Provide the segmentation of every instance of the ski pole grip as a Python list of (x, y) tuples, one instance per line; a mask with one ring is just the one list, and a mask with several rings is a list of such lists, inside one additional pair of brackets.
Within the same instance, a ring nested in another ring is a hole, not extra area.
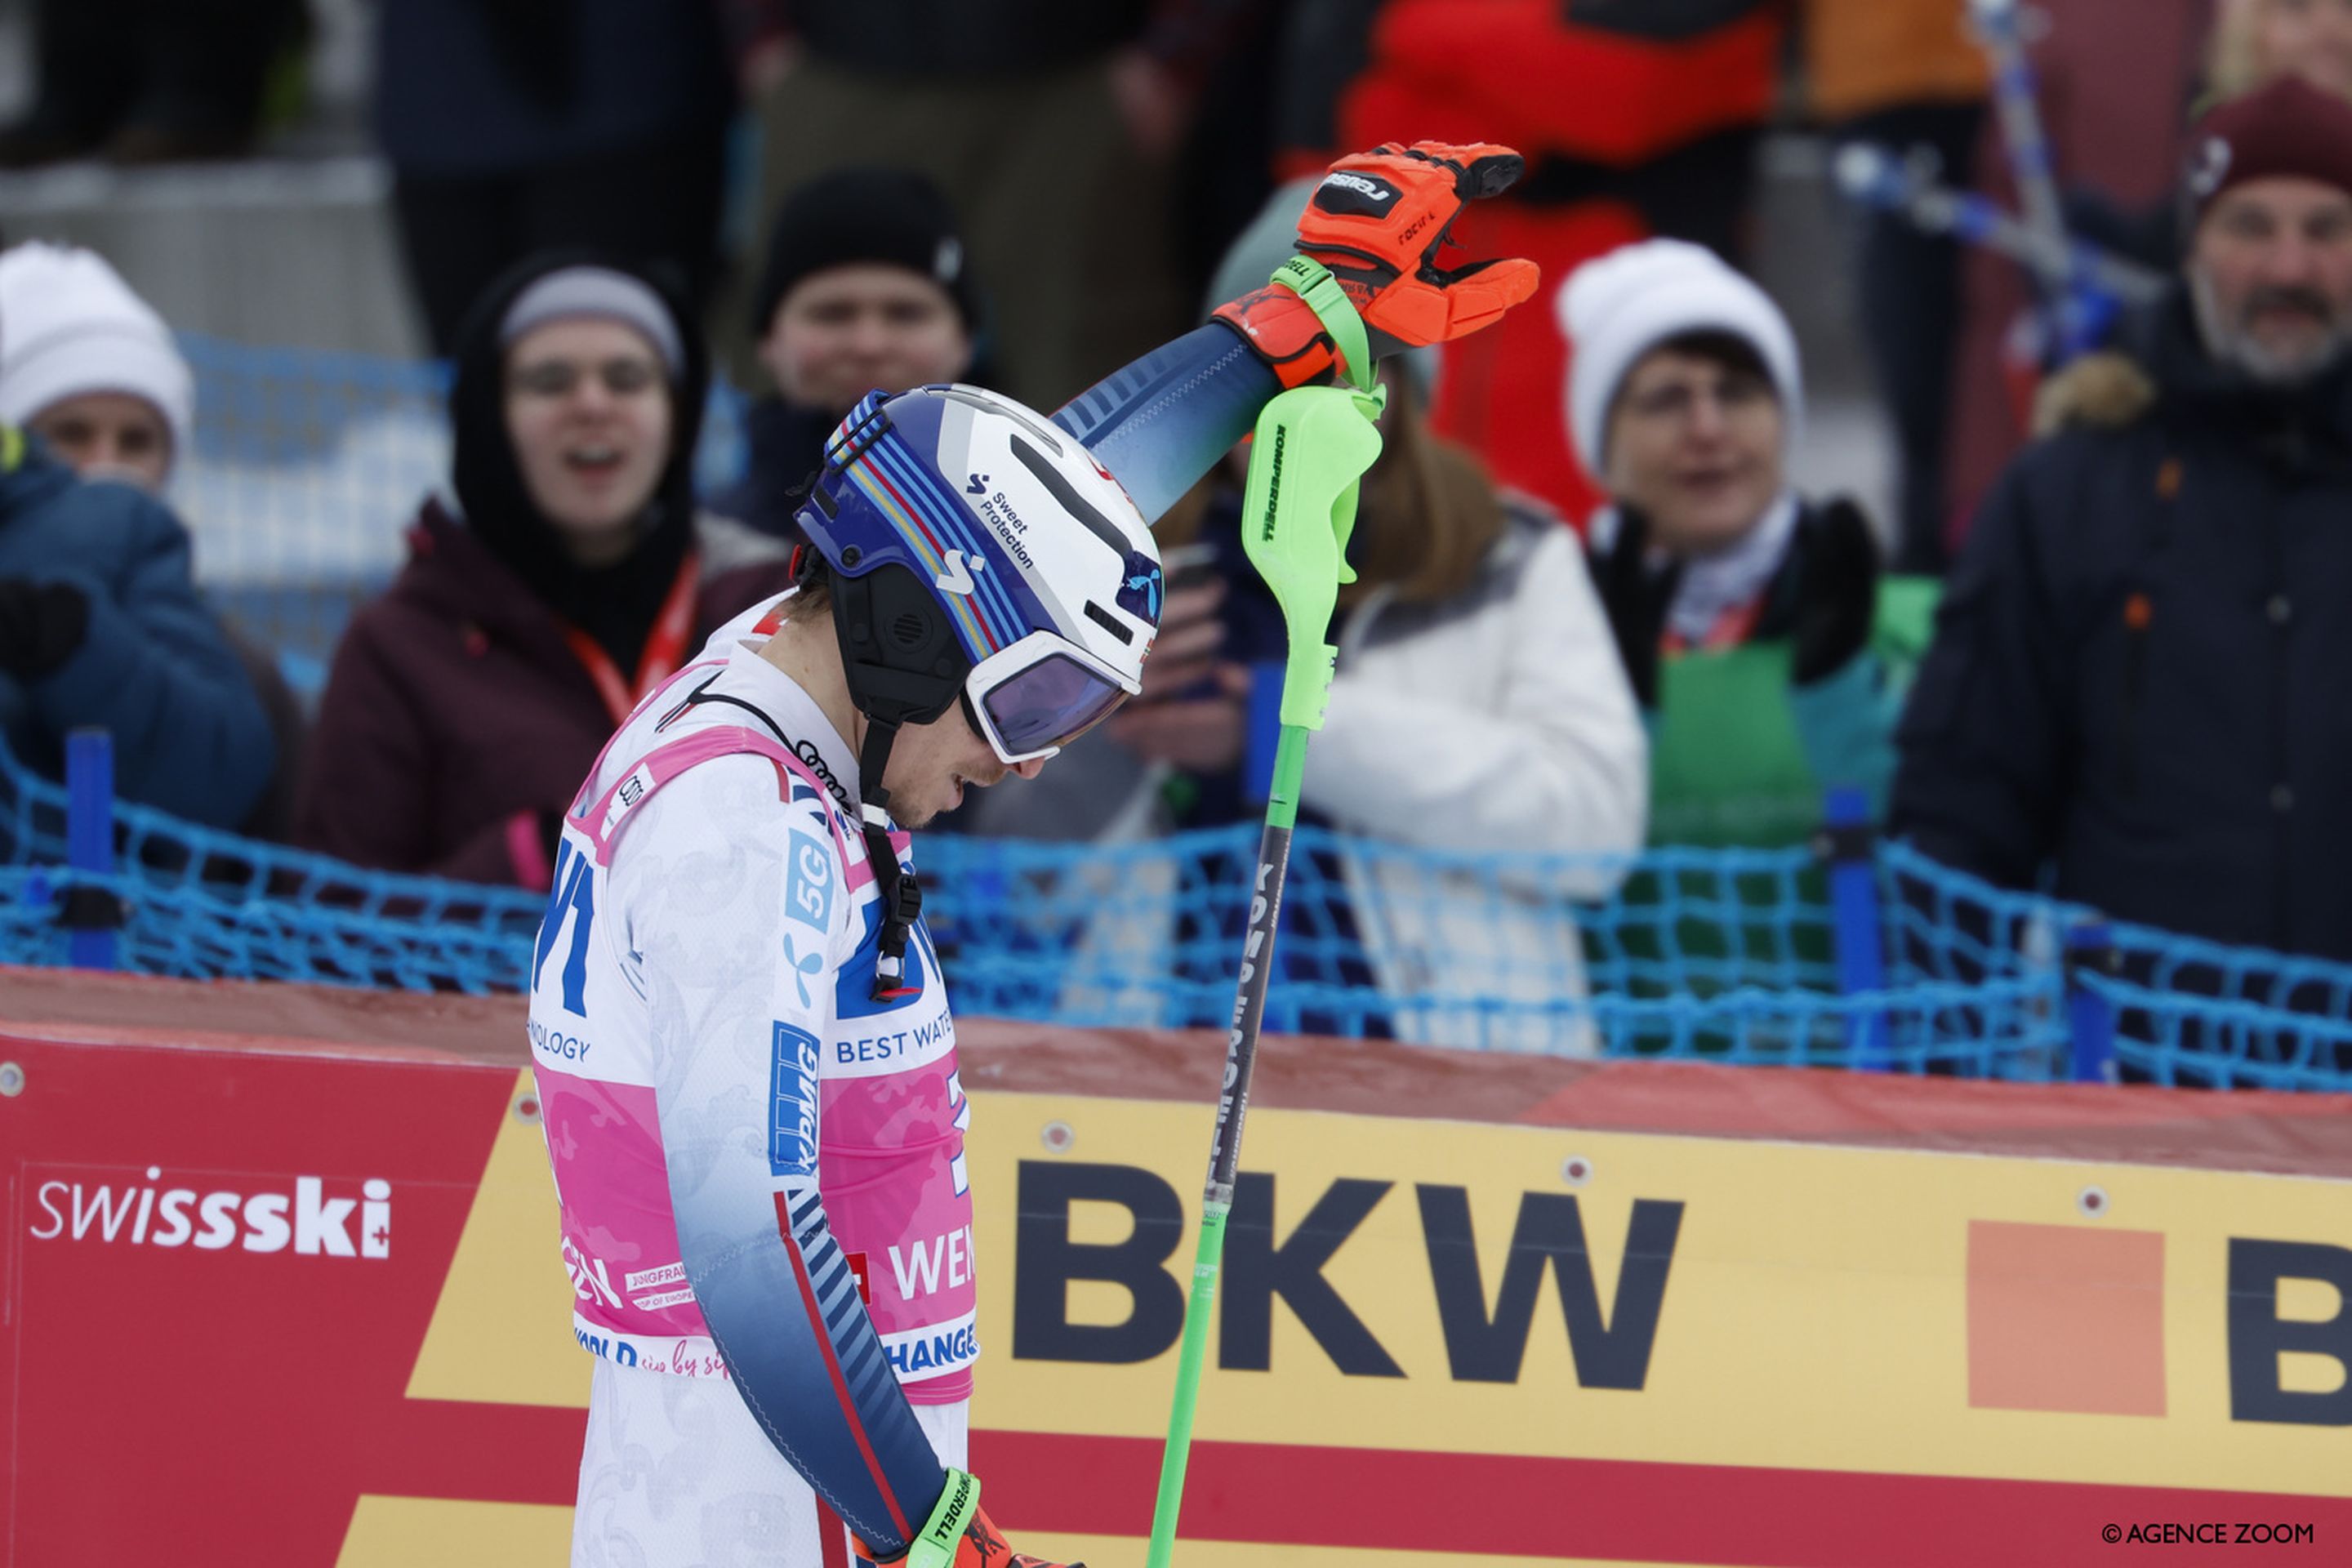
[(1317, 731), (1322, 722), (1338, 650), (1327, 642), (1339, 584), (1356, 579), (1345, 555), (1355, 520), (1360, 479), (1382, 449), (1375, 422), (1384, 401), (1378, 390), (1369, 395), (1337, 386), (1301, 386), (1279, 395), (1260, 413), (1252, 447), (1241, 526), (1245, 552), (1280, 605), (1287, 629), (1288, 650), (1280, 716), (1283, 725)]

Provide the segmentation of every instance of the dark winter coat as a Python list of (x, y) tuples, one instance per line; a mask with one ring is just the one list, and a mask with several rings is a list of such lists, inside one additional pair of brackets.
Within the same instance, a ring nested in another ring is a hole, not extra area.
[(2293, 394), (2261, 390), (2205, 355), (2184, 300), (2175, 297), (2135, 332), (2130, 364), (2095, 361), (2062, 384), (2101, 388), (2098, 400), (2059, 408), (2065, 426), (2013, 460), (1989, 499), (1949, 582), (1932, 646), (1901, 726), (1892, 826), (1935, 858), (2006, 886), (2032, 888), (2049, 869), (2057, 893), (2122, 919), (2221, 941), (2352, 959), (2352, 363)]
[(1002, 79), (1050, 72), (1146, 39), (1156, 9), (1163, 15), (1159, 31), (1182, 34), (1213, 22), (1219, 14), (1234, 9), (1234, 0), (1180, 0), (1174, 5), (1140, 0), (999, 0), (988, 5), (940, 5), (932, 0), (861, 0), (856, 5), (790, 5), (784, 8), (800, 43), (818, 60), (883, 80)]
[(746, 418), (747, 460), (744, 474), (736, 483), (707, 498), (709, 510), (788, 545), (804, 542), (794, 519), (807, 482), (822, 464), (825, 438), (840, 421), (840, 416), (789, 405), (774, 397), (753, 404)]
[(476, 176), (504, 174), (661, 142), (725, 121), (734, 105), (720, 19), (707, 0), (402, 0), (384, 6), (377, 41), (374, 110), (379, 145), (404, 175)]
[[(460, 523), (429, 502), (411, 531), (412, 558), (388, 592), (356, 614), (337, 651), (314, 732), (295, 824), (298, 842), (361, 865), (478, 882), (544, 887), (550, 871), (544, 845), (552, 816), (569, 805), (616, 724), (591, 677), (567, 643), (563, 622)], [(788, 586), (781, 550), (719, 520), (708, 520), (699, 531), (700, 584), (688, 658), (719, 624)]]
[(117, 795), (208, 826), (227, 827), (240, 823), (260, 796), (277, 756), (268, 721), (236, 653), (192, 584), (190, 537), (169, 510), (135, 489), (115, 482), (84, 483), (43, 453), (37, 442), (9, 429), (0, 440), (0, 576), (75, 585), (88, 603), (88, 628), (77, 651), (47, 676), (26, 681), (0, 673), (0, 734), (18, 759), (46, 775), (61, 775), (66, 733), (81, 725), (105, 728), (112, 736)]

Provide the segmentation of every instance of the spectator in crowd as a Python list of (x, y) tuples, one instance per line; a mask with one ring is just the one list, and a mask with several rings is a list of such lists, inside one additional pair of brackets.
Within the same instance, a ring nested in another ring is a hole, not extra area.
[(644, 271), (561, 254), (530, 259), (492, 288), (463, 330), (451, 394), (452, 494), (426, 499), (410, 534), (412, 559), (385, 595), (359, 610), (334, 657), (297, 808), (297, 841), (368, 867), (544, 888), (559, 816), (616, 723), (728, 618), (788, 586), (783, 547), (727, 521), (697, 516), (689, 474), (708, 384), (707, 356), (684, 301)]
[(2292, 72), (2326, 90), (2352, 99), (2352, 0), (2222, 0), (2210, 47), (2209, 88), (2215, 99), (2235, 98), (2251, 91), (2277, 76)]
[[(0, 319), (9, 329), (0, 340), (0, 423), (21, 426), (41, 438), (50, 454), (88, 480), (114, 479), (161, 499), (181, 457), (192, 448), (194, 379), (163, 320), (94, 251), (29, 241), (0, 253)], [(220, 628), (268, 717), (275, 763), (258, 800), (233, 826), (252, 837), (281, 838), (290, 827), (293, 793), (308, 726), (302, 710), (269, 652), (223, 622)]]
[[(230, 827), (245, 820), (268, 783), (275, 752), (268, 718), (236, 655), (193, 585), (189, 535), (171, 511), (139, 487), (108, 479), (85, 483), (12, 420), (0, 420), (0, 735), (17, 760), (51, 777), (61, 775), (67, 735), (78, 727), (102, 727), (113, 735), (115, 784), (120, 795), (207, 826)], [(37, 363), (45, 350), (28, 335), (54, 323), (28, 307), (39, 295), (0, 289), (0, 395), (11, 395), (24, 375), (47, 374)]]
[(1181, 293), (1190, 299), (1206, 292), (1232, 243), (1255, 223), (1277, 185), (1276, 137), (1286, 65), (1282, 45), (1297, 0), (1244, 0), (1231, 15), (1221, 47), (1210, 57), (1197, 89), (1197, 106), (1183, 127), (1174, 160), (1172, 216), (1174, 251)]
[[(1803, 0), (1802, 23), (1807, 106), (1840, 143), (1884, 147), (1910, 162), (1926, 161), (1941, 183), (1963, 190), (1972, 187), (1990, 84), (1988, 61), (1971, 34), (1967, 0)], [(1959, 245), (1950, 235), (1927, 232), (1903, 214), (1867, 210), (1858, 213), (1853, 315), (1899, 444), (1901, 496), (1895, 559), (1897, 570), (1938, 574), (1946, 563), (1945, 454), (1961, 309)]]
[(853, 167), (820, 176), (789, 196), (777, 215), (751, 317), (760, 356), (775, 391), (753, 405), (748, 417), (749, 464), (741, 482), (710, 500), (713, 510), (776, 538), (796, 540), (793, 519), (803, 487), (820, 464), (824, 437), (858, 399), (876, 388), (894, 394), (922, 384), (970, 379), (982, 310), (954, 215), (935, 185), (913, 171)]
[(405, 258), (438, 355), (450, 357), (464, 314), (490, 283), (522, 258), (551, 247), (585, 247), (633, 262), (661, 262), (677, 270), (698, 302), (713, 282), (723, 195), (725, 137), (735, 102), (723, 31), (714, 0), (404, 0), (383, 6), (376, 49), (375, 115), (380, 143), (394, 172), (394, 203)]
[[(2249, 93), (2284, 74), (2297, 74), (2321, 89), (2352, 99), (2352, 0), (2224, 0), (2204, 41), (2203, 79), (2192, 92), (2202, 108)], [(2081, 238), (2163, 272), (2180, 267), (2182, 243), (2176, 192), (2168, 188), (2147, 202), (2126, 207), (2111, 202), (2100, 190), (2077, 188), (2067, 195), (2069, 226)]]
[(0, 346), (0, 422), (21, 426), (41, 437), (49, 452), (88, 479), (117, 479), (160, 496), (177, 459), (189, 449), (194, 415), (194, 378), (162, 318), (96, 252), (33, 240), (0, 252), (0, 319), (8, 328)]
[(1988, 500), (1954, 574), (1903, 728), (1892, 826), (1937, 859), (2008, 887), (2042, 885), (2123, 919), (2221, 941), (2352, 959), (2352, 736), (2341, 711), (2352, 668), (2340, 606), (2352, 600), (2352, 105), (2292, 75), (2213, 110), (2194, 128), (2182, 191), (2188, 255), (2177, 289), (2110, 353), (2084, 359), (2046, 389), (2045, 410), (2056, 430), (2012, 461)]
[[(1387, 370), (1382, 454), (1365, 478), (1348, 556), (1358, 579), (1341, 587), (1330, 639), (1340, 650), (1328, 710), (1303, 780), (1300, 819), (1400, 847), (1452, 853), (1594, 858), (1588, 868), (1512, 882), (1497, 904), (1469, 895), (1409, 857), (1347, 854), (1327, 869), (1350, 908), (1308, 910), (1307, 882), (1295, 883), (1291, 921), (1347, 922), (1374, 973), (1337, 976), (1409, 994), (1449, 968), (1499, 1001), (1538, 1005), (1581, 994), (1582, 952), (1561, 899), (1606, 897), (1642, 840), (1646, 787), (1644, 735), (1572, 532), (1541, 504), (1495, 485), (1475, 456), (1429, 428), (1424, 356), (1417, 372)], [(1242, 545), (1240, 518), (1247, 448), (1239, 448), (1158, 525), (1172, 573), (1142, 691), (1105, 724), (1099, 758), (991, 791), (971, 817), (974, 830), (1066, 837), (1128, 821), (1161, 828), (1210, 826), (1260, 815), (1270, 779), (1287, 627)], [(1296, 220), (1312, 184), (1284, 188), (1230, 251), (1211, 289), (1211, 304), (1256, 289), (1293, 250)], [(1506, 1022), (1405, 1018), (1401, 1032), (1432, 1043), (1497, 1043), (1514, 1031)], [(1196, 575), (1175, 552), (1189, 544), (1214, 563)], [(1379, 919), (1356, 920), (1350, 910), (1377, 906)]]
[[(2212, 0), (2037, 0), (2020, 14), (2033, 23), (2025, 35), (2047, 161), (2060, 184), (2065, 219), (2074, 236), (2168, 272), (2178, 266), (2169, 221), (2150, 229), (2136, 215), (2169, 210), (2213, 12)], [(1943, 451), (1945, 560), (1952, 560), (1995, 479), (2029, 437), (2032, 395), (2064, 334), (2033, 315), (2039, 293), (2030, 269), (1986, 247), (1974, 247), (1962, 259), (1959, 337)], [(2021, 210), (2015, 181), (2019, 154), (1996, 116), (1978, 154), (1977, 172), (1986, 195), (2012, 212)]]
[(765, 51), (791, 60), (788, 72), (758, 100), (761, 143), (760, 211), (775, 211), (784, 195), (824, 170), (856, 163), (919, 169), (937, 182), (964, 216), (972, 265), (991, 284), (1002, 391), (1039, 407), (1053, 407), (1171, 334), (1185, 314), (1170, 216), (1171, 160), (1202, 76), (1224, 45), (1234, 17), (1263, 0), (996, 0), (992, 4), (941, 5), (933, 0), (862, 0), (856, 5), (747, 4), (746, 12), (770, 12)]
[[(1780, 0), (1707, 0), (1703, 4), (1561, 4), (1559, 0), (1298, 0), (1293, 10), (1277, 128), (1283, 174), (1318, 171), (1339, 150), (1419, 137), (1492, 138), (1525, 153), (1527, 173), (1505, 195), (1465, 213), (1453, 236), (1473, 254), (1523, 255), (1559, 279), (1582, 261), (1651, 235), (1691, 240), (1737, 261), (1745, 247), (1758, 150), (1779, 94), (1789, 10)], [(1471, 447), (1498, 479), (1580, 520), (1598, 500), (1598, 479), (1582, 471), (1567, 442), (1559, 400), (1567, 346), (1545, 311), (1516, 311), (1479, 338), (1444, 346), (1432, 416), (1436, 430)]]
[(308, 42), (309, 15), (304, 0), (35, 0), (37, 100), (27, 116), (0, 132), (0, 167), (26, 167), (97, 153), (117, 163), (142, 163), (237, 156), (248, 150), (262, 123), (272, 71)]
[(1902, 619), (1921, 619), (1914, 596), (1882, 594), (1880, 554), (1866, 521), (1850, 501), (1808, 502), (1790, 484), (1786, 468), (1804, 412), (1797, 345), (1784, 316), (1759, 288), (1706, 251), (1674, 240), (1631, 245), (1579, 268), (1556, 295), (1561, 324), (1574, 345), (1566, 397), (1576, 449), (1612, 497), (1588, 530), (1592, 567), (1621, 653), (1651, 727), (1651, 837), (1663, 843), (1781, 844), (1801, 837), (1819, 823), (1826, 786), (1859, 785), (1879, 801), (1893, 768), (1892, 731), (1900, 700)]

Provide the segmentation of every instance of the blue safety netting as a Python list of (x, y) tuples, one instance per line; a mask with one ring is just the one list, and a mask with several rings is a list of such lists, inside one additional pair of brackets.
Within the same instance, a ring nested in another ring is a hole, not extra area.
[(2317, 1087), (2352, 1088), (2352, 966), (2190, 939), (2141, 926), (2118, 923), (2106, 930), (2112, 944), (2098, 963), (2077, 970), (2076, 981), (2114, 1010), (2117, 1059), (2153, 1082), (2190, 1087), (2294, 1089)]
[[(1877, 847), (1865, 872), (1874, 897), (1861, 931), (1837, 929), (1816, 849), (1657, 849), (1629, 861), (1435, 854), (1303, 828), (1295, 838), (1265, 1023), (1272, 1030), (1399, 1039), (1472, 1049), (1846, 1066), (2040, 1081), (2074, 1071), (2084, 996), (2102, 1004), (2116, 1058), (2136, 1077), (2184, 1085), (2352, 1089), (2352, 968), (2100, 923), (2095, 952), (2077, 951), (2090, 911), (1989, 887), (1895, 844)], [(195, 828), (142, 807), (116, 804), (110, 817), (115, 869), (103, 876), (68, 870), (66, 793), (0, 757), (0, 963), (67, 963), (66, 910), (119, 910), (119, 966), (137, 973), (487, 992), (521, 984), (543, 899), (528, 892), (364, 871), (320, 857)], [(940, 958), (965, 1013), (1078, 1025), (1221, 1028), (1229, 1019), (1258, 841), (1247, 825), (1142, 843), (1080, 846), (930, 835), (922, 846), (929, 914)], [(1841, 942), (1868, 946), (1877, 966), (1866, 985), (1841, 979)]]
[[(1302, 828), (1294, 840), (1265, 1026), (1279, 1031), (1387, 1037), (1480, 1049), (1817, 1064), (1850, 1063), (1867, 1050), (1890, 1068), (2042, 1079), (2063, 1069), (2065, 1043), (2056, 973), (2019, 961), (1964, 978), (1916, 965), (1900, 984), (1841, 994), (1819, 865), (1810, 849), (1654, 850), (1633, 861), (1433, 854)], [(1230, 1017), (1257, 832), (1247, 825), (1146, 843), (1087, 847), (949, 837), (925, 843), (927, 908), (961, 1008), (982, 1014), (1097, 1026), (1222, 1026)]]
[(117, 966), (131, 972), (198, 978), (268, 979), (483, 994), (516, 988), (525, 970), (544, 898), (520, 890), (364, 871), (326, 858), (199, 828), (145, 807), (118, 803), (111, 809), (109, 837), (114, 870), (103, 876), (68, 869), (67, 792), (21, 768), (0, 747), (0, 963), (53, 965), (68, 962), (69, 934), (61, 918), (71, 900), (119, 910)]

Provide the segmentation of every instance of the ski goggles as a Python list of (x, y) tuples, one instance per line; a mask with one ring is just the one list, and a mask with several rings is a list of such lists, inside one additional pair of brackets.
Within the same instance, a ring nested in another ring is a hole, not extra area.
[(1114, 710), (1139, 684), (1121, 676), (1076, 645), (1049, 631), (1034, 631), (982, 659), (970, 671), (962, 692), (975, 725), (1007, 765), (1050, 758)]

